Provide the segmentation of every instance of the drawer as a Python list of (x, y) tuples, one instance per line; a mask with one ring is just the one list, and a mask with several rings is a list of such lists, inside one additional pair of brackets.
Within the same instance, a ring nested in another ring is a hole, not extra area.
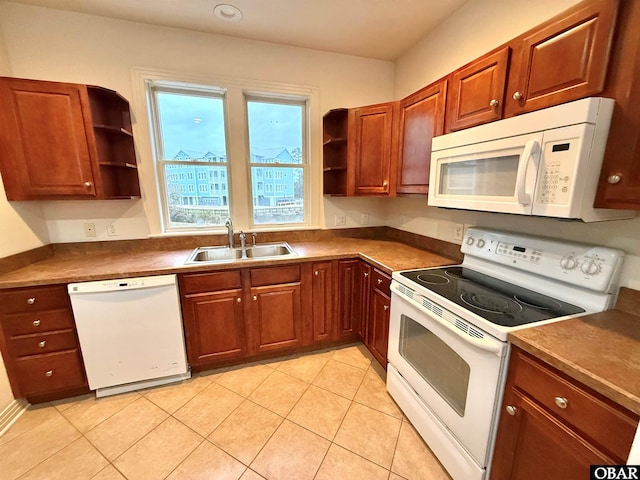
[(387, 295), (391, 294), (390, 293), (390, 288), (391, 278), (382, 272), (374, 268), (372, 275), (372, 285), (379, 290)]
[(74, 330), (66, 330), (67, 331), (49, 332), (40, 334), (28, 335), (23, 335), (11, 338), (9, 341), (9, 347), (14, 357), (21, 357), (31, 355), (36, 355), (65, 350), (75, 349), (78, 348), (78, 342)]
[(300, 269), (300, 265), (291, 265), (293, 266), (274, 267), (255, 269), (250, 269), (251, 286), (261, 286), (278, 284), (299, 282), (301, 277)]
[(514, 350), (513, 359), (515, 370), (514, 384), (561, 419), (585, 434), (621, 460), (626, 460), (633, 440), (638, 423), (637, 417), (630, 412), (601, 397), (587, 387), (555, 371), (533, 358)]
[(68, 309), (57, 309), (59, 310), (40, 311), (27, 313), (5, 314), (2, 320), (2, 326), (3, 330), (7, 336), (11, 336), (33, 334), (42, 332), (75, 328), (75, 324), (72, 311)]
[(70, 304), (65, 284), (56, 286), (9, 290), (0, 292), (0, 311), (4, 313), (16, 313), (58, 309), (59, 308), (70, 308)]
[(242, 288), (241, 281), (241, 275), (239, 270), (226, 271), (198, 274), (179, 275), (180, 290), (182, 295), (234, 289)]
[(86, 380), (84, 370), (79, 351), (75, 349), (70, 351), (21, 358), (16, 361), (16, 368), (21, 396), (25, 396), (48, 392), (71, 387), (86, 385)]

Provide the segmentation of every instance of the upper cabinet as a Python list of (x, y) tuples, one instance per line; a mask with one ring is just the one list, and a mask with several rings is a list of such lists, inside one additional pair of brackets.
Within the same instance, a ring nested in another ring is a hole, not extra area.
[(429, 180), (432, 137), (443, 134), (445, 117), (444, 113), (447, 90), (447, 80), (442, 80), (424, 88), (399, 102), (399, 131), (397, 165), (397, 193), (427, 193)]
[(447, 132), (454, 131), (493, 121), (502, 118), (504, 97), (507, 79), (507, 73), (510, 49), (506, 47), (487, 55), (465, 66), (451, 74), (451, 85), (447, 97)]
[(0, 78), (0, 168), (8, 200), (77, 199), (102, 199), (139, 197), (140, 193), (128, 102), (114, 91), (85, 85), (7, 78)]
[(387, 195), (395, 193), (395, 158), (392, 154), (395, 150), (394, 122), (397, 115), (397, 102), (393, 102), (352, 109), (350, 113), (349, 130), (353, 132), (353, 141), (349, 141), (349, 155), (352, 165), (349, 188), (355, 195)]
[(604, 89), (617, 14), (618, 2), (614, 0), (602, 0), (582, 3), (521, 36), (514, 43), (514, 55), (510, 69), (505, 111), (507, 117), (598, 94)]

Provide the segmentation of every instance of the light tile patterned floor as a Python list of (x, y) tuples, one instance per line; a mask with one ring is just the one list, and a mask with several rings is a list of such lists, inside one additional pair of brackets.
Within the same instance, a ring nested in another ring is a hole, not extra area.
[(77, 397), (30, 408), (0, 439), (0, 480), (123, 480), (163, 479), (178, 480), (202, 479), (225, 480), (359, 480), (449, 480), (447, 474), (386, 392), (383, 371), (362, 344), (347, 347), (202, 373), (183, 383), (98, 399), (92, 396)]

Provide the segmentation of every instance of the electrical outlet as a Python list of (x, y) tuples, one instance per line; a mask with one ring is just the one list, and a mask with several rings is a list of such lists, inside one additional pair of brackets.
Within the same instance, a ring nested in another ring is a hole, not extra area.
[(368, 213), (363, 213), (361, 214), (360, 223), (362, 225), (368, 225), (369, 223), (369, 217)]
[(346, 225), (346, 216), (343, 214), (339, 215), (335, 215), (334, 218), (334, 224), (335, 226), (339, 226)]
[(462, 241), (463, 239), (465, 229), (464, 228), (464, 224), (455, 224), (454, 227), (454, 239), (458, 241)]
[(119, 235), (115, 223), (112, 223), (108, 224), (106, 229), (108, 237), (109, 236), (117, 236)]
[(84, 223), (84, 227), (85, 237), (96, 237), (96, 230), (95, 223), (91, 223), (88, 222)]

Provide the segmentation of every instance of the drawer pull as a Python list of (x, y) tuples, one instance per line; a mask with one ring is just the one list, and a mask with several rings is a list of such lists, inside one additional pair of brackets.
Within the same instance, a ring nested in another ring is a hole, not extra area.
[(366, 272), (364, 273), (364, 277), (368, 277), (369, 274)]
[(38, 347), (40, 348), (44, 348), (46, 345), (46, 341), (41, 341), (38, 343)]
[(383, 307), (385, 311), (389, 310), (389, 306), (388, 305), (384, 305)]
[(555, 397), (555, 399), (554, 399), (556, 404), (559, 408), (566, 409), (568, 405), (568, 401), (566, 398), (562, 397)]
[(378, 277), (377, 282), (378, 285), (382, 284), (382, 282), (383, 280), (379, 278)]
[(41, 320), (39, 319), (37, 319), (32, 322), (33, 326), (37, 327), (40, 326), (41, 322)]
[(51, 377), (53, 374), (53, 370), (48, 370), (50, 371), (46, 371), (45, 374), (46, 377)]
[(236, 303), (241, 303), (241, 301), (242, 301), (240, 297), (237, 297), (236, 301), (238, 302)]
[(513, 416), (516, 415), (516, 414), (518, 410), (515, 406), (509, 405), (506, 407), (506, 411), (509, 415)]
[(35, 303), (36, 299), (35, 297), (32, 297), (27, 299), (27, 304), (32, 305)]

